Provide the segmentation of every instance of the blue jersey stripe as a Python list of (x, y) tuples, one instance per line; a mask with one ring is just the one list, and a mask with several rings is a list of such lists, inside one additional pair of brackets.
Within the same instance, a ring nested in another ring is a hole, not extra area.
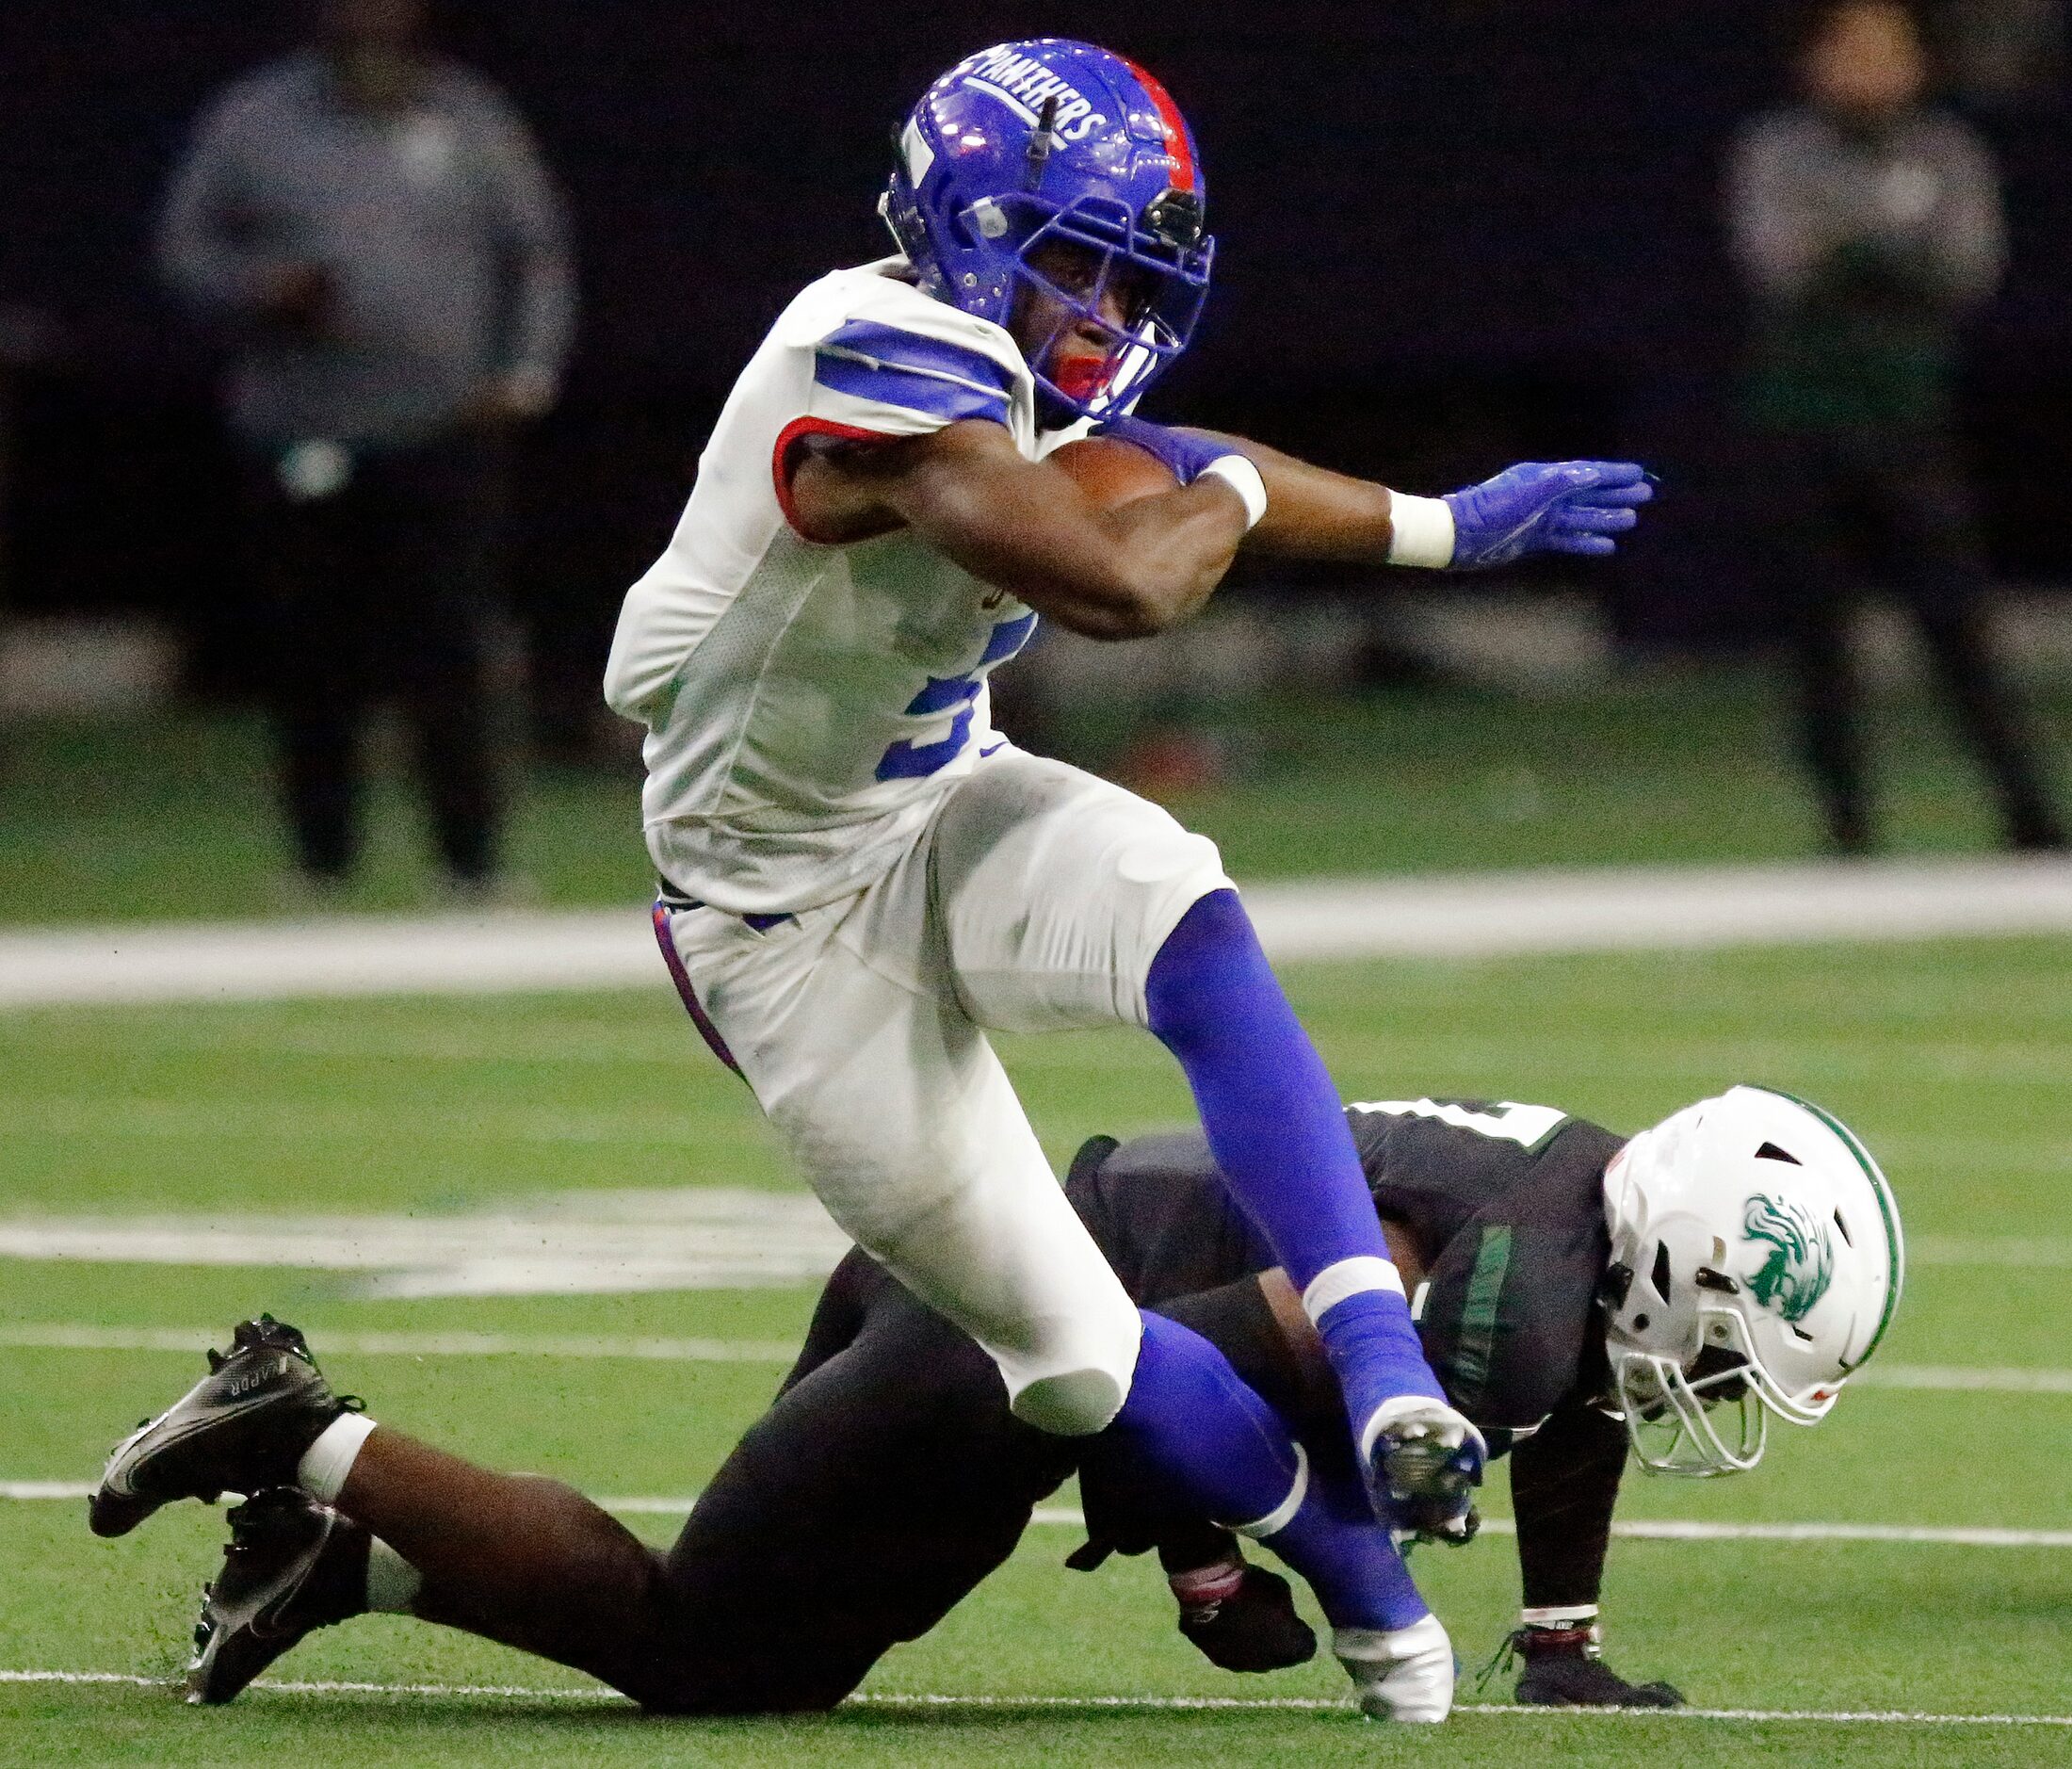
[(823, 352), (817, 357), (815, 378), (819, 384), (842, 394), (933, 416), (946, 424), (967, 418), (990, 419), (1006, 425), (1010, 416), (1007, 398), (926, 374), (873, 365)]
[(881, 323), (858, 320), (847, 323), (823, 339), (820, 349), (886, 367), (936, 376), (1006, 398), (1012, 394), (1015, 377), (1008, 366), (984, 352), (943, 339), (929, 337)]
[(998, 663), (1013, 657), (1021, 650), (1035, 630), (1038, 619), (1034, 612), (1016, 619), (997, 624), (980, 660), (979, 668)]

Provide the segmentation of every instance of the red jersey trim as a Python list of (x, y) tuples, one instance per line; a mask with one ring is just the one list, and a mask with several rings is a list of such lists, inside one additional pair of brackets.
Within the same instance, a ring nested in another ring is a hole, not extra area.
[(819, 540), (802, 527), (794, 505), (790, 484), (793, 469), (793, 458), (799, 444), (817, 436), (854, 442), (878, 442), (898, 440), (893, 433), (879, 431), (807, 415), (792, 421), (780, 431), (773, 448), (771, 465), (774, 492), (786, 524), (801, 538), (817, 544), (839, 544)]

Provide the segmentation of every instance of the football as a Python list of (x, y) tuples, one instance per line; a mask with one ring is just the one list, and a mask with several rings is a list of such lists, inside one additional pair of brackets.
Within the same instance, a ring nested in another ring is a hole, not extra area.
[(1165, 463), (1144, 449), (1115, 438), (1095, 436), (1066, 444), (1046, 458), (1069, 474), (1093, 501), (1105, 510), (1114, 509), (1139, 498), (1175, 489), (1179, 481)]

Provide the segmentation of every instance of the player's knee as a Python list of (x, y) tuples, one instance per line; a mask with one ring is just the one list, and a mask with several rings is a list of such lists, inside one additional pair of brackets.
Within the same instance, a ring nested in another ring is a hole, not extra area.
[(1184, 1039), (1216, 1017), (1219, 1007), (1238, 988), (1276, 987), (1251, 920), (1236, 890), (1227, 887), (1207, 892), (1195, 900), (1164, 941), (1151, 965), (1146, 983), (1147, 1025), (1162, 1040)]
[(1238, 890), (1228, 885), (1204, 892), (1192, 901), (1159, 950), (1181, 953), (1192, 950), (1225, 952), (1256, 950), (1258, 945), (1257, 936)]
[(1043, 1432), (1062, 1436), (1088, 1436), (1104, 1429), (1121, 1409), (1127, 1393), (1127, 1380), (1104, 1368), (1082, 1368), (1040, 1377), (1021, 1388), (1011, 1399), (1011, 1408), (1016, 1418)]

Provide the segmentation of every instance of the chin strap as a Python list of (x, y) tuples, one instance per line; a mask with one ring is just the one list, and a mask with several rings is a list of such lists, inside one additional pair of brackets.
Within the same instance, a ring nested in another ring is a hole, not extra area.
[(1048, 159), (1057, 139), (1055, 125), (1060, 105), (1060, 97), (1055, 92), (1044, 99), (1028, 151), (1027, 191), (1033, 194), (1040, 189)]

